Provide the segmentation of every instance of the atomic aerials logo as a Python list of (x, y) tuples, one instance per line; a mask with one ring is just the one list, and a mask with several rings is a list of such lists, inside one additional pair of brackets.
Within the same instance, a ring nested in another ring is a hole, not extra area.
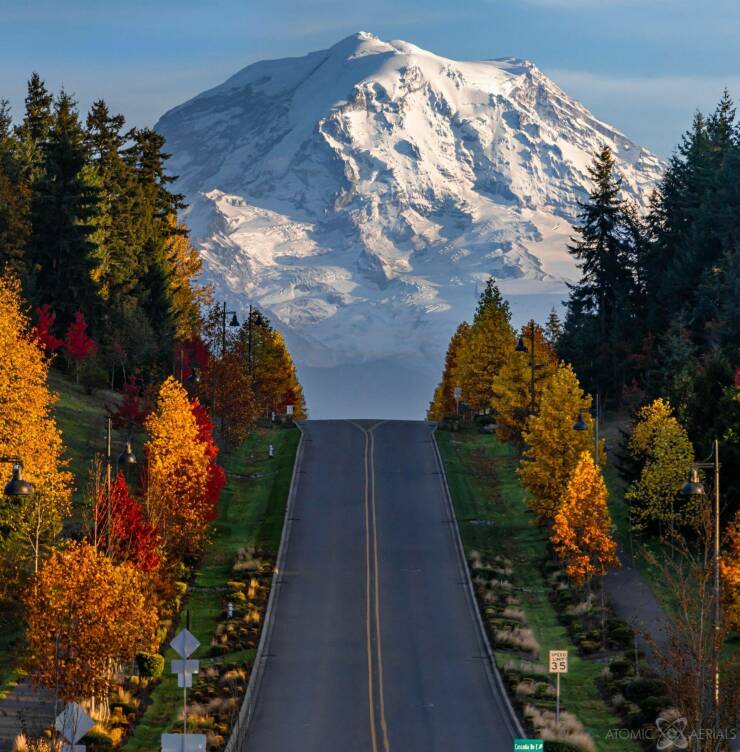
[(689, 742), (685, 734), (687, 723), (686, 718), (682, 717), (671, 719), (659, 717), (656, 722), (656, 724), (660, 737), (657, 741), (656, 746), (658, 750), (683, 750), (688, 748)]

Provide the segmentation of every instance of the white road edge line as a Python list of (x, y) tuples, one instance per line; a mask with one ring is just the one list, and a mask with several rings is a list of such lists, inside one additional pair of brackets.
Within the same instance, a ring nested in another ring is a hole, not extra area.
[[(488, 659), (484, 662), (494, 698), (504, 697), (503, 715), (511, 722), (509, 730), (512, 734), (512, 738), (524, 738), (525, 734), (519, 719), (514, 709), (502, 680), (494, 657), (477, 602), (474, 591), (453, 502), (451, 496), (444, 466), (436, 439), (437, 423), (432, 423), (432, 439), (442, 485), (452, 523), (450, 527), (455, 529), (452, 533), (458, 554), (458, 562), (468, 598), (468, 604), (474, 614), (474, 618), (478, 628), (478, 635)], [(497, 704), (501, 705), (500, 700)]]
[(258, 693), (269, 648), (274, 619), (273, 614), (277, 605), (279, 590), (278, 579), (283, 573), (292, 523), (293, 512), (297, 490), (297, 478), (302, 464), (305, 434), (299, 421), (294, 422), (300, 433), (300, 437), (293, 468), (280, 541), (269, 597), (254, 663), (237, 721), (232, 730), (223, 752), (236, 752), (246, 741), (249, 727), (257, 702)]

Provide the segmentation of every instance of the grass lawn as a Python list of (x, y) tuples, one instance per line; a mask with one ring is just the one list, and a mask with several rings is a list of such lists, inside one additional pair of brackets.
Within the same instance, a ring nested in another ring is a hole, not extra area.
[[(595, 681), (605, 665), (596, 661), (580, 659), (564, 628), (559, 623), (554, 609), (548, 598), (547, 584), (540, 570), (540, 565), (545, 555), (546, 535), (542, 528), (534, 525), (525, 501), (525, 493), (516, 475), (517, 458), (513, 449), (490, 436), (471, 431), (455, 433), (441, 431), (436, 434), (466, 551), (477, 550), (485, 556), (502, 555), (511, 560), (513, 570), (512, 581), (526, 614), (528, 622), (541, 646), (540, 660), (546, 662), (549, 649), (568, 649), (570, 653), (569, 673), (561, 678), (561, 707), (574, 713), (590, 733), (598, 749), (611, 752), (634, 751), (639, 749), (632, 741), (608, 737), (610, 729), (613, 735), (624, 724), (610, 710), (599, 695)], [(510, 655), (498, 652), (495, 657), (501, 666), (510, 660)], [(493, 520), (494, 525), (473, 525), (469, 520)]]
[[(229, 476), (229, 482), (222, 495), (219, 507), (219, 517), (211, 529), (211, 540), (197, 573), (185, 607), (190, 613), (191, 630), (203, 645), (193, 656), (197, 658), (206, 653), (221, 610), (220, 588), (231, 579), (232, 565), (239, 549), (251, 545), (278, 551), (285, 509), (299, 436), (298, 429), (260, 429), (238, 450), (222, 458)], [(182, 706), (182, 690), (178, 689), (175, 675), (170, 673), (170, 660), (177, 657), (169, 648), (165, 653), (166, 663), (163, 679), (152, 692), (152, 703), (123, 747), (129, 752), (141, 752), (159, 749), (161, 735), (175, 728)], [(215, 658), (201, 659), (201, 668), (213, 661), (233, 663), (251, 660), (255, 651), (240, 651)], [(266, 456), (269, 442), (275, 447), (275, 457), (271, 460)], [(179, 625), (186, 626), (184, 610)]]

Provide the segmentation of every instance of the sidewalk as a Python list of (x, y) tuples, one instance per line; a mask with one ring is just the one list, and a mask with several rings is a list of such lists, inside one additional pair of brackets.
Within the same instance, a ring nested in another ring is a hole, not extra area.
[(7, 697), (0, 702), (0, 752), (11, 752), (15, 738), (19, 734), (27, 730), (31, 735), (38, 735), (45, 728), (52, 724), (54, 713), (54, 701), (53, 692), (40, 688), (34, 688), (29, 681), (23, 681), (15, 687)]

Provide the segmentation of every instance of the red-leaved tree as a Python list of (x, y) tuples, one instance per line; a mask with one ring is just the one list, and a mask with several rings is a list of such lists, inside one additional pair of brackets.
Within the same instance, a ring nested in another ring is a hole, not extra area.
[(90, 533), (91, 541), (97, 544), (97, 549), (103, 551), (117, 563), (129, 562), (144, 572), (151, 572), (157, 569), (161, 562), (161, 552), (162, 542), (158, 532), (147, 519), (144, 508), (129, 492), (123, 473), (119, 472), (111, 487), (110, 504), (110, 523), (106, 488), (102, 486), (96, 500), (93, 512), (94, 529)]
[(87, 333), (87, 329), (88, 325), (82, 312), (78, 310), (75, 315), (74, 320), (70, 325), (66, 333), (64, 343), (64, 349), (66, 356), (74, 362), (76, 382), (79, 383), (79, 367), (80, 363), (90, 357), (94, 356), (97, 352), (97, 344)]
[(216, 509), (220, 494), (226, 483), (226, 474), (222, 466), (216, 462), (219, 451), (213, 437), (213, 424), (204, 406), (200, 404), (198, 400), (194, 400), (191, 404), (193, 413), (198, 427), (198, 439), (203, 444), (205, 453), (209, 461), (206, 493), (204, 501), (209, 508), (208, 513), (208, 520), (216, 518)]
[(145, 400), (142, 394), (142, 388), (137, 381), (137, 377), (131, 374), (122, 388), (123, 398), (119, 406), (114, 410), (108, 410), (112, 420), (113, 427), (117, 429), (124, 429), (129, 433), (143, 428), (144, 421), (149, 411)]
[(41, 306), (36, 309), (37, 322), (35, 330), (38, 341), (44, 348), (48, 355), (58, 350), (63, 344), (63, 340), (55, 336), (51, 330), (55, 323), (56, 315), (48, 303)]

